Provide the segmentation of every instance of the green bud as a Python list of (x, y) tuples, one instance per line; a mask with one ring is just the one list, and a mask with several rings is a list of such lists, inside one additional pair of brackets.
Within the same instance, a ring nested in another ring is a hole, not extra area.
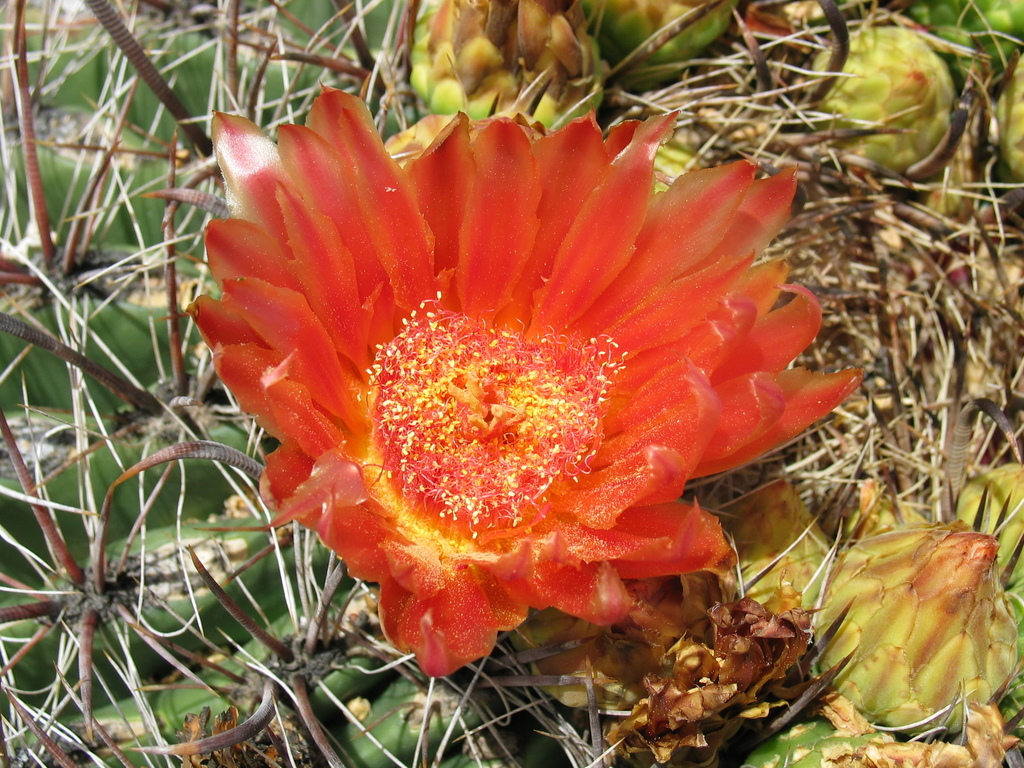
[(681, 65), (697, 56), (724, 32), (730, 21), (738, 0), (583, 0), (588, 15), (598, 26), (602, 54), (612, 65), (619, 63), (641, 46), (653, 35), (686, 16), (694, 21), (664, 43), (633, 72), (621, 82), (633, 90), (647, 89), (677, 77)]
[[(833, 127), (839, 129), (901, 129), (901, 133), (883, 133), (847, 140), (840, 144), (899, 174), (929, 155), (947, 132), (955, 98), (954, 87), (947, 66), (928, 44), (922, 34), (902, 27), (866, 27), (851, 39), (849, 58), (844, 69), (844, 76), (839, 78), (820, 106), (823, 111), (834, 115)], [(827, 57), (823, 53), (814, 59), (813, 68), (821, 72), (827, 66)]]
[[(839, 556), (827, 586), (817, 622), (819, 629), (830, 625), (848, 605), (851, 610), (821, 660), (822, 667), (830, 667), (851, 653), (853, 658), (837, 678), (836, 685), (871, 721), (902, 729), (934, 715), (941, 719), (943, 710), (965, 698), (967, 702), (986, 702), (1011, 675), (1017, 660), (1017, 627), (996, 570), (997, 539), (958, 522), (947, 526), (908, 527), (858, 541)], [(959, 727), (961, 713), (953, 712), (952, 727)]]

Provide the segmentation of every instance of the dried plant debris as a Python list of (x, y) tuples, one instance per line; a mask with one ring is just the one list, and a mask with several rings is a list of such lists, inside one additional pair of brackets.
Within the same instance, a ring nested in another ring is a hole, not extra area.
[(807, 649), (811, 637), (809, 617), (798, 605), (776, 614), (748, 597), (734, 603), (716, 605), (711, 611), (713, 641), (709, 645), (685, 636), (669, 649), (663, 661), (663, 671), (645, 676), (643, 683), (647, 694), (624, 720), (612, 723), (607, 738), (628, 753), (651, 751), (658, 763), (685, 766), (717, 765), (720, 748), (736, 735), (746, 721), (767, 717), (774, 706), (782, 706), (787, 699), (795, 698), (796, 691), (783, 685), (786, 674)]

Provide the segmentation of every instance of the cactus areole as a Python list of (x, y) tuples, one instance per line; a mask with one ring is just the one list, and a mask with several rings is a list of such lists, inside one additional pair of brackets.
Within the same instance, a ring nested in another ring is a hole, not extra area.
[[(796, 181), (790, 172), (755, 181), (756, 167), (745, 162), (683, 176), (666, 193), (652, 194), (654, 154), (673, 127), (672, 116), (618, 126), (605, 138), (591, 115), (548, 135), (504, 117), (475, 124), (458, 115), (422, 153), (402, 166), (386, 153), (364, 103), (349, 94), (325, 89), (303, 126), (283, 126), (276, 145), (246, 119), (217, 114), (213, 132), (233, 218), (211, 222), (206, 235), (208, 266), (221, 287), (221, 298), (201, 297), (190, 308), (226, 385), (280, 445), (268, 458), (261, 491), (281, 523), (296, 520), (316, 530), (356, 576), (379, 583), (382, 624), (396, 647), (414, 652), (427, 675), (442, 676), (491, 652), (498, 632), (516, 627), (532, 608), (552, 607), (603, 626), (625, 617), (629, 601), (622, 580), (727, 566), (733, 555), (716, 520), (697, 506), (677, 502), (687, 479), (733, 467), (788, 439), (839, 403), (860, 380), (855, 370), (826, 375), (785, 368), (812, 339), (821, 321), (818, 303), (803, 287), (784, 286), (785, 264), (753, 260), (786, 221)], [(784, 291), (792, 300), (775, 308)]]

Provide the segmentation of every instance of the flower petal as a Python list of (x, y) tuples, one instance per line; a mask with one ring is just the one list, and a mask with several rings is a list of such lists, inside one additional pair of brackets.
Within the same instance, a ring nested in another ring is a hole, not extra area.
[[(647, 197), (652, 183), (654, 156), (674, 123), (674, 114), (646, 121), (638, 128), (632, 142), (615, 158), (609, 175), (588, 199), (556, 254), (550, 278), (540, 290), (534, 315), (534, 329), (564, 328), (585, 312), (628, 262), (634, 248), (634, 242), (647, 213)], [(610, 220), (616, 222), (613, 228), (606, 226)]]
[[(260, 489), (262, 497), (274, 508), (280, 508), (284, 500), (288, 499), (303, 482), (308, 479), (315, 463), (312, 457), (302, 451), (294, 444), (290, 442), (281, 445), (277, 449), (267, 456), (265, 469), (260, 479)], [(315, 521), (308, 523), (304, 522), (307, 526), (315, 528)]]
[(346, 420), (350, 424), (359, 422), (353, 402), (353, 387), (357, 385), (352, 373), (343, 369), (330, 338), (301, 294), (273, 286), (257, 278), (229, 280), (224, 285), (224, 302), (226, 307), (245, 317), (270, 347), (291, 359), (287, 375), (302, 382), (321, 405), (333, 414)]
[(352, 362), (355, 376), (359, 376), (370, 364), (370, 341), (372, 314), (364, 305), (359, 292), (355, 263), (351, 253), (345, 246), (334, 223), (324, 215), (303, 205), (303, 201), (292, 191), (282, 187), (278, 194), (294, 259), (292, 268), (297, 280), (302, 281), (302, 292), (312, 312), (330, 336), (334, 347)]
[[(533, 249), (515, 293), (515, 316), (524, 319), (529, 318), (535, 292), (541, 288), (551, 271), (558, 250), (593, 190), (600, 186), (608, 174), (610, 167), (602, 140), (601, 130), (592, 115), (570, 122), (565, 128), (535, 140), (533, 146), (538, 178), (542, 186), (541, 198), (538, 206), (538, 228)], [(571, 156), (574, 162), (564, 161)]]
[(276, 203), (276, 189), (279, 184), (287, 183), (287, 177), (274, 144), (256, 125), (241, 117), (215, 112), (212, 124), (212, 134), (219, 166), (225, 178), (229, 209), (234, 217), (246, 219), (268, 229), (273, 236), (281, 232), (281, 219)]
[(750, 253), (724, 257), (713, 262), (700, 272), (671, 284), (654, 294), (631, 315), (619, 319), (606, 330), (623, 351), (634, 354), (679, 339), (717, 308), (720, 299), (751, 264), (754, 256)]
[(271, 237), (264, 228), (251, 222), (239, 218), (211, 221), (206, 230), (205, 239), (208, 263), (212, 274), (221, 283), (229, 279), (258, 275), (267, 282), (275, 286), (292, 290), (301, 290), (289, 267), (291, 258), (279, 241)]
[[(462, 578), (452, 578), (432, 597), (424, 600), (414, 597), (390, 578), (381, 581), (380, 616), (385, 633), (399, 648), (413, 651), (424, 674), (437, 677), (447, 675), (468, 663), (488, 654), (495, 644), (498, 631), (512, 629), (526, 618), (524, 606), (514, 611), (507, 610), (507, 600), (500, 591), (486, 589), (489, 580), (481, 573), (468, 573)], [(496, 596), (503, 610), (495, 611), (491, 601)]]
[(344, 509), (358, 505), (368, 498), (359, 465), (346, 458), (339, 449), (331, 449), (317, 458), (307, 479), (298, 486), (288, 500), (287, 508), (272, 522), (276, 527), (297, 519), (302, 520), (308, 525), (325, 514), (331, 514), (328, 510)]
[(365, 218), (364, 222), (378, 257), (387, 273), (398, 305), (405, 310), (415, 309), (424, 301), (433, 298), (438, 286), (433, 269), (433, 242), (417, 206), (414, 189), (407, 176), (385, 150), (365, 103), (361, 99), (338, 90), (324, 89), (309, 114), (306, 125), (326, 140), (353, 169)]
[(728, 455), (717, 459), (700, 462), (691, 477), (699, 477), (723, 471), (747, 462), (794, 437), (815, 421), (830, 412), (851, 394), (859, 385), (863, 375), (860, 370), (852, 369), (830, 374), (813, 373), (801, 368), (782, 371), (775, 380), (786, 400), (785, 412), (772, 428), (760, 436)]
[[(346, 159), (322, 137), (307, 128), (291, 126), (281, 131), (279, 148), (284, 164), (292, 170), (293, 182), (303, 201), (335, 224), (344, 245), (353, 255), (361, 304), (380, 286), (388, 284), (388, 276), (367, 225), (366, 216), (372, 214), (362, 196), (361, 180)], [(321, 194), (324, 189), (332, 190), (330, 195)]]
[(421, 156), (408, 162), (406, 169), (414, 186), (421, 211), (434, 237), (434, 268), (439, 275), (449, 271), (454, 272), (459, 260), (460, 238), (472, 189), (471, 181), (475, 176), (475, 163), (470, 143), (468, 118), (461, 112), (442, 132)]
[(199, 296), (187, 309), (187, 313), (194, 319), (206, 339), (211, 340), (211, 345), (229, 346), (243, 344), (251, 344), (266, 348), (262, 338), (242, 316), (225, 307), (224, 303), (207, 296)]
[(283, 434), (296, 443), (301, 450), (316, 458), (326, 451), (345, 444), (345, 435), (321, 409), (318, 402), (305, 385), (287, 378), (286, 370), (291, 360), (287, 359), (276, 368), (264, 374), (262, 381), (271, 415)]
[(582, 326), (591, 332), (608, 327), (645, 305), (653, 293), (695, 268), (722, 240), (753, 180), (756, 165), (742, 161), (725, 166), (684, 174), (667, 191), (656, 198), (637, 238), (636, 252), (626, 267), (591, 310)]
[(619, 575), (609, 562), (583, 563), (575, 567), (548, 561), (537, 562), (534, 578), (527, 583), (509, 582), (509, 590), (514, 595), (518, 594), (526, 604), (539, 608), (554, 607), (566, 613), (599, 625), (608, 625), (622, 619), (628, 611), (630, 600)]
[[(344, 553), (344, 559), (351, 574), (359, 578), (382, 581), (388, 577), (388, 562), (385, 552), (379, 547), (379, 543), (393, 538), (394, 534), (387, 519), (375, 513), (368, 504), (356, 506), (337, 507), (324, 510), (313, 526), (326, 546), (339, 553)], [(287, 503), (281, 505), (282, 514), (287, 512)]]
[(541, 190), (529, 141), (521, 126), (509, 120), (497, 120), (484, 127), (477, 136), (474, 146), (476, 173), (460, 237), (460, 251), (456, 282), (463, 312), (474, 318), (491, 317), (508, 304), (528, 258), (532, 253), (538, 225), (537, 213)]
[[(256, 414), (259, 424), (270, 433), (282, 436), (282, 425), (277, 422), (261, 380), (267, 371), (280, 364), (283, 358), (278, 352), (266, 349), (262, 344), (251, 344), (239, 343), (219, 345), (214, 348), (214, 363), (219, 377), (245, 411)], [(211, 326), (211, 332), (216, 332), (216, 326)]]
[(617, 560), (614, 565), (622, 577), (631, 579), (655, 577), (670, 573), (682, 574), (700, 570), (726, 571), (735, 561), (735, 551), (725, 538), (718, 518), (704, 511), (697, 505), (670, 502), (662, 504), (628, 509), (621, 518), (621, 525), (627, 529), (644, 531), (651, 540), (651, 544), (627, 558)]
[(780, 172), (774, 176), (756, 181), (751, 185), (722, 240), (708, 257), (712, 259), (729, 254), (753, 252), (758, 255), (778, 233), (790, 218), (792, 201), (796, 190), (796, 168), (791, 168)]
[(744, 445), (761, 436), (781, 419), (787, 407), (785, 396), (770, 374), (763, 371), (736, 377), (714, 388), (722, 403), (722, 415), (709, 442), (708, 448), (701, 459), (701, 464), (729, 455)]
[(775, 374), (788, 366), (798, 354), (808, 347), (817, 334), (821, 323), (821, 310), (816, 298), (810, 291), (801, 286), (788, 285), (782, 287), (794, 295), (789, 303), (770, 312), (759, 320), (750, 331), (730, 352), (729, 358), (713, 371), (712, 384), (755, 371), (765, 371)]
[[(594, 471), (578, 477), (565, 497), (558, 499), (558, 507), (592, 528), (610, 528), (624, 509), (640, 502), (651, 503), (674, 499), (682, 493), (684, 481), (698, 462), (720, 416), (720, 407), (717, 397), (705, 378), (688, 361), (677, 361), (663, 369), (606, 419), (608, 436), (592, 462)], [(673, 451), (678, 472), (665, 474), (659, 464), (651, 465), (651, 456), (648, 450), (652, 446)], [(652, 486), (658, 478), (669, 484), (661, 487)]]

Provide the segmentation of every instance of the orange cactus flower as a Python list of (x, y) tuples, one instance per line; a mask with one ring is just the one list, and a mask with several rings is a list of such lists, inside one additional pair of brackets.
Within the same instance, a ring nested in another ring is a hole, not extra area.
[(630, 602), (622, 580), (728, 566), (733, 556), (713, 515), (678, 500), (687, 479), (733, 467), (794, 436), (845, 398), (861, 378), (854, 370), (828, 375), (784, 369), (818, 332), (821, 310), (810, 291), (783, 283), (786, 264), (753, 261), (787, 219), (796, 181), (789, 171), (755, 182), (755, 166), (745, 162), (683, 176), (665, 193), (653, 194), (653, 156), (674, 125), (672, 116), (620, 125), (605, 138), (591, 116), (546, 135), (506, 118), (475, 124), (458, 115), (421, 155), (401, 166), (386, 153), (364, 103), (349, 94), (325, 89), (303, 126), (282, 126), (276, 145), (244, 118), (217, 114), (213, 133), (233, 218), (211, 222), (206, 234), (208, 266), (222, 288), (221, 298), (201, 297), (190, 308), (227, 388), (281, 445), (268, 457), (261, 491), (281, 522), (296, 520), (314, 529), (359, 578), (379, 583), (382, 626), (396, 647), (414, 652), (427, 675), (442, 676), (492, 651), (498, 632), (516, 627), (531, 608), (553, 607), (604, 626), (624, 618)]

